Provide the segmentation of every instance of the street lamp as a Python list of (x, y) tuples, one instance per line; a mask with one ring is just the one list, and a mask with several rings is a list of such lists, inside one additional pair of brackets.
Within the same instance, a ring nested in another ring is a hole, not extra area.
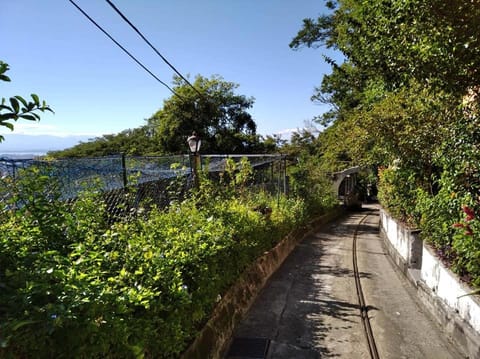
[(187, 142), (192, 156), (190, 157), (194, 160), (191, 161), (193, 174), (194, 184), (195, 188), (198, 189), (199, 187), (198, 174), (198, 170), (200, 163), (200, 157), (199, 152), (201, 145), (201, 140), (200, 138), (195, 131), (194, 131), (191, 136), (187, 138)]
[(187, 138), (187, 142), (190, 150), (193, 155), (196, 156), (200, 149), (201, 145), (201, 140), (200, 138), (195, 131), (194, 131), (191, 136)]

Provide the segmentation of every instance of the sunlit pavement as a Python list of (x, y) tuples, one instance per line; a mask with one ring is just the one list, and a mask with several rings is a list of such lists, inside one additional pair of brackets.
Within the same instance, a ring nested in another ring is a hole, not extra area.
[(288, 257), (282, 266), (271, 278), (244, 319), (236, 329), (227, 358), (271, 358), (275, 359), (312, 358), (370, 358), (361, 319), (353, 272), (352, 257), (352, 247), (353, 235), (359, 221), (368, 214), (358, 231), (357, 240), (358, 267), (369, 317), (380, 358), (462, 358), (442, 332), (421, 307), (410, 284), (394, 266), (389, 257), (378, 234), (378, 212), (374, 206), (365, 206), (362, 211), (351, 213), (305, 238)]

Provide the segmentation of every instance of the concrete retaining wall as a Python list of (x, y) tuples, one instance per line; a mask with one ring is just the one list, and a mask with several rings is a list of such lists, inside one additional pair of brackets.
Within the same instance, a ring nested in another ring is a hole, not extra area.
[(433, 250), (426, 244), (421, 241), (417, 231), (409, 229), (394, 220), (385, 210), (380, 209), (380, 231), (390, 255), (394, 261), (408, 278), (417, 288), (417, 293), (420, 300), (439, 322), (444, 329), (452, 338), (459, 347), (469, 358), (480, 358), (480, 302), (476, 296), (464, 296), (473, 290), (460, 281), (435, 255)]
[(380, 214), (380, 218), (381, 228), (384, 234), (389, 240), (390, 245), (394, 248), (398, 255), (400, 260), (397, 264), (402, 266), (403, 271), (409, 268), (420, 269), (422, 262), (422, 242), (419, 236), (419, 231), (410, 229), (396, 222), (388, 213), (381, 209)]

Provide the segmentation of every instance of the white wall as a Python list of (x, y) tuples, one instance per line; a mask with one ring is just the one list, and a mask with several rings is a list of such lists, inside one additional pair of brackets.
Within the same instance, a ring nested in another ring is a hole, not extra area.
[(474, 290), (461, 282), (434, 254), (434, 251), (425, 244), (420, 247), (414, 245), (414, 241), (419, 241), (411, 231), (395, 221), (388, 213), (381, 209), (380, 212), (380, 223), (388, 241), (395, 249), (405, 262), (411, 267), (411, 258), (415, 256), (420, 256), (421, 265), (420, 270), (420, 280), (431, 290), (433, 298), (441, 300), (449, 310), (458, 314), (460, 318), (469, 324), (476, 332), (480, 334), (480, 301), (474, 296), (463, 296)]
[(391, 244), (402, 258), (405, 262), (409, 262), (409, 240), (402, 226), (398, 225), (396, 221), (382, 209), (380, 212), (380, 222), (385, 232), (388, 239)]
[(480, 306), (478, 300), (473, 296), (463, 296), (473, 291), (459, 280), (454, 273), (445, 267), (428, 246), (424, 245), (422, 260), (421, 275), (421, 279), (436, 295), (440, 299), (450, 308), (456, 312), (460, 317), (471, 325), (474, 330), (480, 333)]

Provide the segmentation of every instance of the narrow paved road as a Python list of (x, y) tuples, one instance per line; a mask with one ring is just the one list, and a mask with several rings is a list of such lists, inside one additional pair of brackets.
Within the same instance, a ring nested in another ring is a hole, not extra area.
[[(358, 223), (365, 215), (370, 214), (359, 228), (357, 238), (357, 252), (358, 266), (366, 304), (379, 356), (386, 359), (403, 358), (413, 359), (418, 358), (445, 359), (462, 357), (453, 347), (438, 327), (422, 309), (415, 297), (414, 289), (394, 267), (378, 235), (378, 212), (372, 208), (357, 213), (353, 213), (309, 236), (295, 249), (282, 266), (272, 277), (245, 318), (236, 330), (228, 358), (270, 358), (274, 359), (341, 358), (370, 358), (367, 344), (360, 316), (360, 310), (355, 285), (352, 260), (352, 248), (353, 236)], [(269, 345), (265, 355), (255, 354), (247, 347), (256, 343), (252, 339), (264, 338)]]

